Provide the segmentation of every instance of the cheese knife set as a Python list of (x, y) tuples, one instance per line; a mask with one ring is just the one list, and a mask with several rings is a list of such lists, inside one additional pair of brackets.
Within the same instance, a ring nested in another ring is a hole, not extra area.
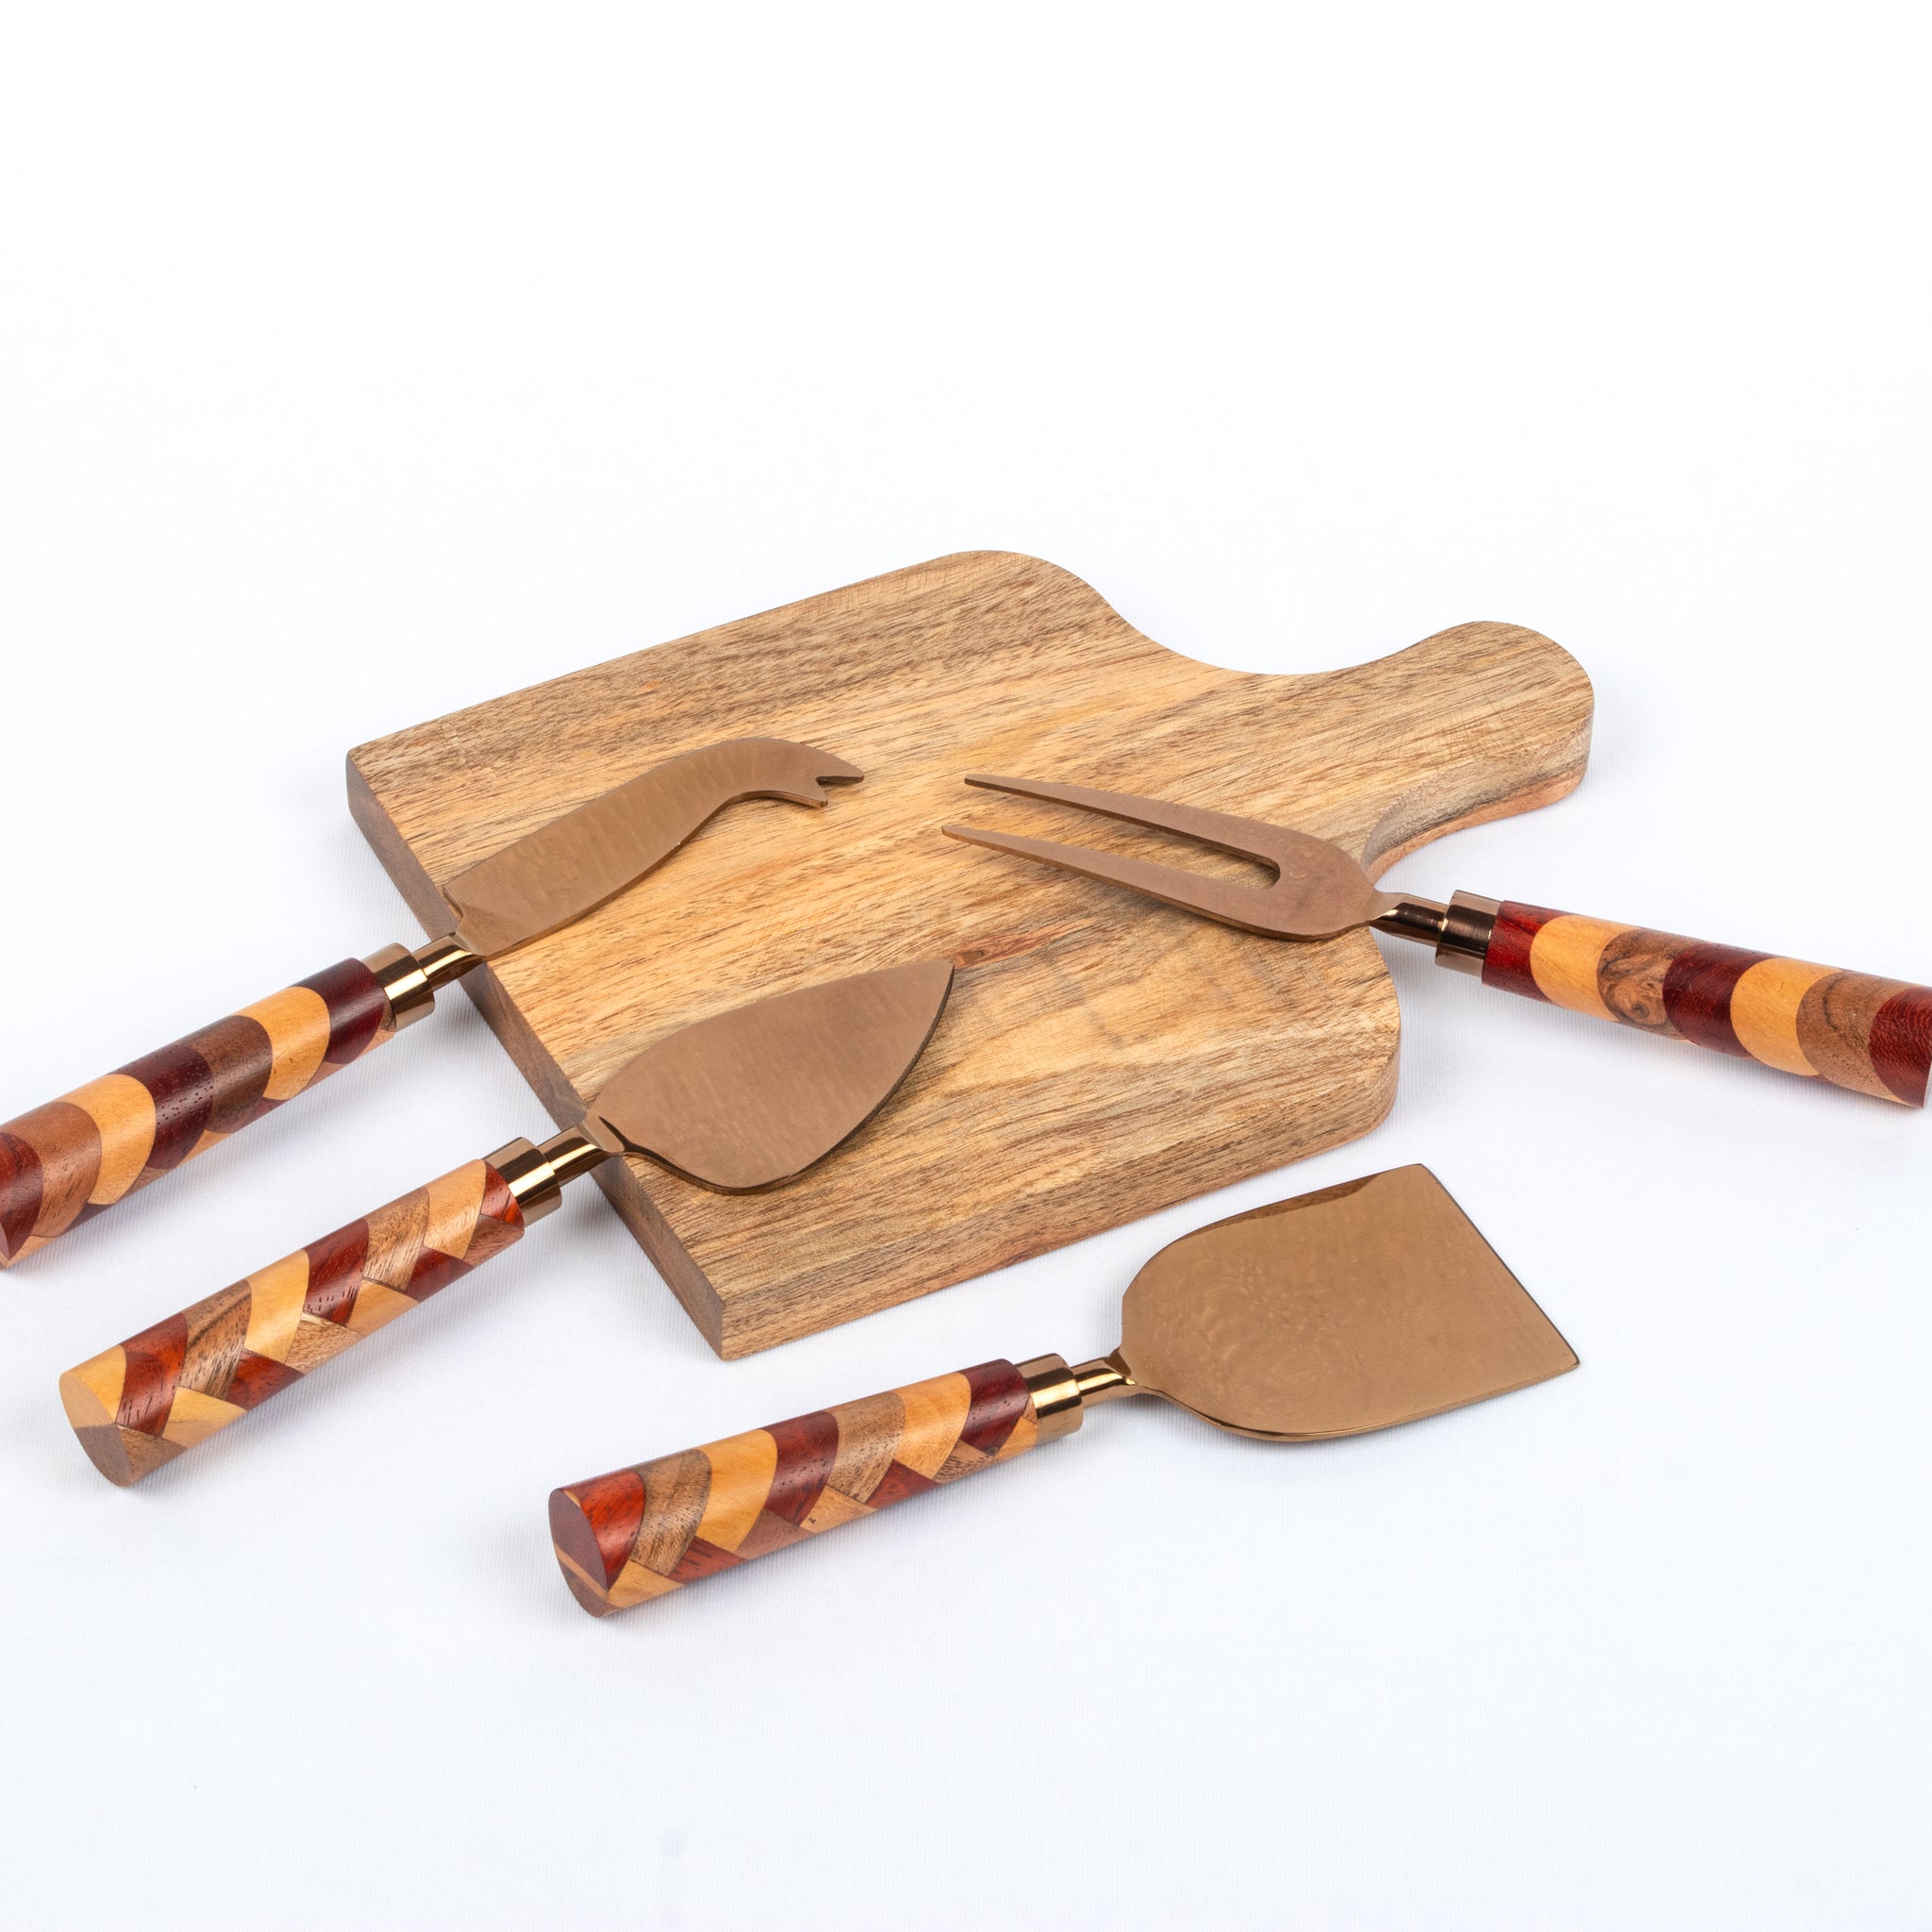
[[(824, 1246), (829, 1278), (854, 1225), (840, 1168), (891, 1160), (895, 1141), (931, 1133), (941, 1158), (974, 1159), (971, 1139), (919, 1120), (1024, 1035), (1030, 970), (1042, 1015), (1060, 994), (1043, 976), (1100, 927), (1113, 953), (1159, 921), (1142, 973), (1200, 971), (1182, 914), (1322, 963), (1364, 928), (1433, 945), (1438, 959), (1493, 987), (1910, 1107), (1924, 1107), (1932, 1055), (1932, 989), (1460, 891), (1443, 903), (1378, 889), (1373, 874), (1441, 825), (1522, 808), (1574, 786), (1582, 760), (1485, 799), (1451, 758), (1406, 806), (1354, 832), (1314, 804), (1306, 826), (1195, 804), (1074, 782), (1135, 770), (1131, 743), (1040, 779), (928, 773), (910, 813), (852, 820), (859, 890), (872, 861), (874, 930), (848, 917), (772, 991), (660, 1026), (624, 988), (654, 902), (677, 898), (682, 847), (724, 847), (753, 800), (824, 808), (834, 791), (877, 805), (881, 781), (812, 742), (744, 729), (699, 741), (684, 727), (653, 763), (614, 741), (604, 790), (572, 768), (575, 803), (440, 875), (428, 942), (347, 960), (0, 1125), (0, 1266), (19, 1260), (342, 1069), (432, 1010), (438, 990), (465, 974), (512, 1048), (541, 1026), (504, 996), (508, 979), (529, 1008), (564, 991), (595, 1013), (582, 1063), (538, 1083), (559, 1131), (508, 1141), (94, 1356), (59, 1377), (65, 1415), (100, 1473), (134, 1484), (520, 1240), (575, 1177), (597, 1171), (626, 1221), (626, 1188), (674, 1205), (696, 1243), (734, 1204), (798, 1203), (801, 1249)], [(559, 1488), (550, 1498), (550, 1535), (565, 1583), (599, 1617), (841, 1524), (1077, 1429), (1088, 1407), (1137, 1393), (1159, 1395), (1220, 1428), (1276, 1443), (1373, 1431), (1529, 1386), (1576, 1365), (1569, 1346), (1428, 1170), (1410, 1166), (1236, 1215), (1162, 1248), (1126, 1290), (1119, 1347), (1087, 1361), (999, 1359)], [(948, 823), (960, 784), (1139, 828), (1140, 850), (1067, 844), (993, 824)], [(972, 1271), (981, 1253), (935, 1208), (926, 1265), (915, 1196), (899, 1199), (879, 1270), (919, 1292)], [(1011, 1257), (1091, 1230), (1043, 1189), (1005, 1186), (975, 1208)], [(808, 825), (758, 824), (755, 903), (782, 909), (850, 807)], [(958, 896), (899, 901), (887, 887), (888, 841), (957, 869)], [(1155, 858), (1143, 834), (1175, 835), (1267, 869), (1260, 885)], [(1231, 1001), (1259, 1008), (1246, 937), (1207, 956)], [(865, 1310), (826, 1290), (778, 1317), (800, 1334)], [(1210, 775), (1184, 788), (1165, 745), (1144, 761), (1157, 789), (1238, 804)], [(675, 1244), (652, 1257), (688, 1302), (706, 1282)], [(1308, 1100), (1307, 1131), (1327, 1145), (1363, 1128)], [(1050, 903), (1008, 857), (1077, 875)], [(1056, 1123), (1044, 1105), (1025, 1117), (1041, 1173)], [(822, 664), (816, 709), (836, 712), (844, 663)], [(1052, 714), (1031, 746), (1008, 728), (1000, 747), (1058, 752)], [(743, 716), (750, 691), (725, 723), (811, 724), (779, 701), (768, 722)], [(1063, 1045), (1033, 1043), (1042, 1096)], [(1123, 1191), (1104, 1225), (1147, 1210)], [(704, 942), (729, 949), (732, 925), (715, 914)], [(1203, 1186), (1174, 1153), (1179, 1199)], [(910, 697), (886, 707), (919, 730)]]

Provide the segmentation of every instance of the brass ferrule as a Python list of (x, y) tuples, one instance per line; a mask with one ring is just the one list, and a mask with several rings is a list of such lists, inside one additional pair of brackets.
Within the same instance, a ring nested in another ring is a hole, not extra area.
[(1072, 1433), (1079, 1428), (1087, 1406), (1140, 1391), (1117, 1357), (1098, 1358), (1072, 1368), (1058, 1355), (1047, 1355), (1015, 1365), (1032, 1394), (1040, 1441), (1045, 1441)]
[(413, 951), (394, 943), (365, 958), (363, 962), (383, 989), (398, 1031), (434, 1010), (436, 990), (480, 963), (480, 958), (450, 936), (431, 941)]
[(578, 1174), (590, 1172), (610, 1156), (576, 1127), (564, 1130), (538, 1147), (521, 1137), (485, 1158), (506, 1181), (526, 1223), (537, 1220), (554, 1211), (559, 1203), (562, 1186)]
[(1500, 901), (1459, 891), (1452, 896), (1435, 953), (1438, 965), (1480, 976), (1501, 907)]
[(1390, 911), (1372, 922), (1374, 930), (1433, 945), (1440, 943), (1450, 908), (1436, 902), (1418, 899), (1403, 899)]

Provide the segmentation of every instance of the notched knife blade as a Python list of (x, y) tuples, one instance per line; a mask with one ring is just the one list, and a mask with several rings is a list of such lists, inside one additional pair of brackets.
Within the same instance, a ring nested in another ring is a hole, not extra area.
[(472, 952), (491, 959), (568, 924), (644, 876), (726, 805), (762, 796), (817, 808), (828, 802), (824, 786), (858, 783), (864, 775), (855, 765), (810, 745), (776, 738), (750, 737), (717, 742), (656, 765), (458, 874), (442, 885), (442, 894), (457, 915), (456, 938)]

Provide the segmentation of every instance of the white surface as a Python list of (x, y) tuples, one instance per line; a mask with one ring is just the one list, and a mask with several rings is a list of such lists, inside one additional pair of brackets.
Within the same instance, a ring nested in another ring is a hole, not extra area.
[[(1600, 697), (1592, 773), (1570, 802), (1425, 849), (1394, 882), (1490, 891), (1875, 970), (1932, 976), (1925, 855), (1927, 401), (1923, 14), (1905, 7), (785, 9), (13, 8), (0, 47), (0, 731), (7, 831), (0, 1115), (21, 1110), (327, 961), (416, 930), (342, 809), (346, 745), (547, 675), (956, 548), (1015, 547), (1073, 568), (1158, 641), (1221, 663), (1288, 671), (1357, 661), (1473, 616), (1533, 624), (1579, 655)], [(8, 1276), (0, 1407), (6, 1911), (21, 1925), (1759, 1927), (1926, 1924), (1926, 1118), (1490, 994), (1407, 949), (1392, 958), (1408, 1032), (1396, 1112), (1369, 1141), (944, 1295), (730, 1367), (715, 1361), (591, 1191), (502, 1262), (137, 1492), (102, 1485), (62, 1426), (53, 1382), (65, 1364), (541, 1117), (467, 1004)], [(610, 1623), (586, 1620), (558, 1583), (541, 1514), (553, 1483), (987, 1357), (1107, 1344), (1118, 1291), (1157, 1244), (1241, 1207), (1415, 1158), (1436, 1167), (1581, 1351), (1576, 1376), (1382, 1438), (1277, 1453), (1135, 1407), (994, 1476)]]

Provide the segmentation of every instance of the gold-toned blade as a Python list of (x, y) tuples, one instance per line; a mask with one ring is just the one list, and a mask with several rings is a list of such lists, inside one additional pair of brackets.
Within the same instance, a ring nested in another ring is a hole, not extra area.
[(814, 985), (709, 1017), (680, 1029), (632, 1059), (600, 1092), (589, 1117), (628, 1146), (716, 1191), (735, 1192), (769, 1188), (792, 1177), (835, 1149), (881, 1108), (920, 1057), (943, 1009), (954, 974), (950, 959), (936, 958)]
[(457, 939), (472, 952), (491, 958), (572, 923), (642, 877), (724, 807), (747, 798), (769, 797), (819, 808), (827, 803), (824, 785), (856, 783), (864, 774), (842, 759), (807, 744), (765, 736), (720, 741), (656, 765), (445, 881), (442, 894), (458, 915)]
[(1135, 795), (1049, 782), (975, 774), (964, 780), (972, 786), (1059, 804), (1137, 824), (1161, 828), (1274, 867), (1276, 877), (1260, 888), (1105, 851), (953, 824), (941, 827), (947, 836), (990, 849), (1030, 858), (1128, 890), (1231, 926), (1269, 937), (1312, 940), (1332, 937), (1381, 917), (1398, 902), (1377, 891), (1358, 861), (1332, 841), (1257, 820)]
[(1528, 1386), (1577, 1366), (1568, 1344), (1429, 1170), (1415, 1164), (1302, 1196), (1209, 1225), (1167, 1246), (1143, 1267), (1124, 1297), (1121, 1359), (1139, 1387), (1160, 1393), (1225, 1428), (1269, 1439), (1306, 1440), (1354, 1434), (1404, 1423)]

